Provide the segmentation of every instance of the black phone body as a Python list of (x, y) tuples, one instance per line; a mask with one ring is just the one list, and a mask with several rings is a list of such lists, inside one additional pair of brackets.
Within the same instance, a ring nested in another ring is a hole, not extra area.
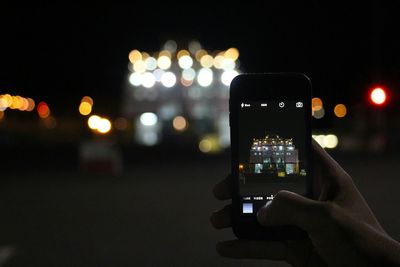
[(258, 209), (274, 196), (279, 190), (289, 190), (311, 198), (311, 180), (312, 176), (311, 153), (311, 83), (308, 77), (300, 73), (265, 73), (263, 74), (242, 74), (234, 78), (230, 86), (230, 101), (229, 99), (231, 142), (231, 159), (233, 219), (232, 225), (234, 233), (238, 238), (249, 239), (285, 240), (305, 238), (306, 233), (294, 226), (286, 226), (263, 227), (257, 221), (256, 216)]

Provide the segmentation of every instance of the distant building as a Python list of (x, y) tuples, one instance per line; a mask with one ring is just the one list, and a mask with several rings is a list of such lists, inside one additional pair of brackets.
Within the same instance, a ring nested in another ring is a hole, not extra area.
[(298, 150), (296, 149), (292, 138), (288, 139), (282, 138), (277, 135), (273, 136), (266, 135), (265, 138), (258, 139), (254, 138), (250, 149), (250, 153), (248, 169), (249, 173), (258, 173), (275, 174), (278, 176), (283, 177), (287, 175), (299, 174), (299, 169)]

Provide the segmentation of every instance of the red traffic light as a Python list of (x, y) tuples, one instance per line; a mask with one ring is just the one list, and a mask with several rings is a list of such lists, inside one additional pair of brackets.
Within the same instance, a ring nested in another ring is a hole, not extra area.
[(380, 106), (384, 104), (386, 104), (385, 103), (387, 99), (387, 95), (385, 90), (380, 87), (375, 87), (370, 93), (370, 99), (373, 104)]

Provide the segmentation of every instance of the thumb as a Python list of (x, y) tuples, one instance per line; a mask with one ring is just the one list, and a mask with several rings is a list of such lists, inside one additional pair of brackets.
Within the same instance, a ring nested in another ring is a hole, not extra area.
[(258, 211), (257, 218), (260, 224), (265, 226), (284, 225), (294, 225), (308, 232), (318, 229), (323, 218), (326, 218), (327, 210), (325, 203), (309, 199), (295, 193), (287, 191), (280, 191), (275, 196), (273, 200), (269, 202)]

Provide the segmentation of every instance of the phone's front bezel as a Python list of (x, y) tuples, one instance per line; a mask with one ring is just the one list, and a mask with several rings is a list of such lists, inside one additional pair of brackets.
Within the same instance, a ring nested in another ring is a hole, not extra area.
[(261, 227), (253, 215), (252, 217), (241, 216), (238, 172), (239, 158), (238, 152), (239, 132), (238, 122), (239, 114), (239, 106), (241, 102), (256, 101), (292, 101), (302, 101), (304, 109), (310, 112), (304, 112), (304, 117), (306, 136), (306, 152), (308, 156), (309, 162), (306, 179), (307, 197), (311, 197), (312, 193), (311, 182), (312, 173), (311, 144), (311, 83), (308, 77), (300, 73), (267, 73), (263, 74), (242, 74), (236, 77), (232, 82), (230, 88), (230, 99), (229, 103), (230, 115), (231, 139), (231, 168), (233, 192), (232, 196), (233, 214), (233, 231), (239, 238), (252, 239), (266, 239), (270, 240), (297, 239), (305, 237), (305, 233), (293, 226)]

